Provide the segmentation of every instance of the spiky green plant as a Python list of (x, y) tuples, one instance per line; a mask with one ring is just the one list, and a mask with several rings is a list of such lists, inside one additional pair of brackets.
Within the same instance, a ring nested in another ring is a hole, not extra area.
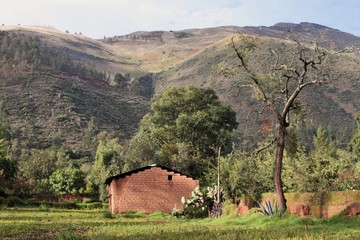
[(275, 216), (279, 216), (277, 217), (282, 218), (283, 214), (282, 210), (279, 207), (278, 203), (273, 200), (268, 200), (270, 201), (265, 201), (263, 204), (259, 202), (258, 203), (260, 207), (260, 212), (261, 214), (270, 218), (274, 218)]

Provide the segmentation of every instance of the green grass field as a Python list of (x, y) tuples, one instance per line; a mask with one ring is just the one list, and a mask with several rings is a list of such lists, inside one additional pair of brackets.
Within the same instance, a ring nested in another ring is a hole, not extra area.
[(164, 239), (360, 239), (360, 218), (350, 219), (341, 215), (328, 219), (306, 218), (299, 218), (295, 216), (286, 216), (282, 219), (270, 219), (255, 213), (249, 214), (242, 217), (226, 216), (216, 219), (199, 219), (193, 220), (173, 218), (169, 215), (161, 213), (146, 215), (142, 213), (130, 213), (108, 217), (103, 210), (69, 210), (46, 208), (0, 208), (0, 239), (35, 239), (39, 240), (46, 239)]

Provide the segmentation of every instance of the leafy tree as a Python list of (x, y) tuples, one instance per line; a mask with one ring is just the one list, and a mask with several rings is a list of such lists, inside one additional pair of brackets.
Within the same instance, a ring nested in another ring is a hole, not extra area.
[[(153, 96), (154, 92), (154, 80), (152, 74), (147, 74), (145, 75), (134, 79), (130, 82), (129, 87), (131, 91), (140, 95), (143, 96), (150, 98)], [(128, 76), (129, 78), (131, 77), (129, 76)]]
[(130, 75), (128, 74), (124, 76), (120, 73), (116, 73), (114, 77), (114, 81), (118, 86), (122, 88), (126, 88), (129, 84), (130, 80)]
[(16, 167), (14, 162), (10, 160), (11, 148), (11, 140), (10, 127), (5, 118), (2, 102), (0, 102), (0, 180), (2, 181), (9, 180), (15, 176), (16, 171)]
[(50, 183), (49, 179), (53, 174), (57, 170), (65, 169), (69, 164), (69, 160), (66, 155), (65, 150), (62, 148), (51, 147), (46, 149), (29, 149), (31, 150), (23, 149), (23, 150), (18, 162), (18, 174), (17, 183), (18, 187), (14, 186), (16, 188), (20, 191), (28, 193), (45, 194), (53, 193), (54, 191)]
[(295, 154), (289, 155), (285, 153), (284, 160), (286, 163), (284, 170), (285, 187), (289, 191), (305, 192), (339, 190), (346, 190), (337, 188), (335, 182), (338, 176), (340, 164), (336, 148), (334, 143), (327, 135), (327, 133), (324, 128), (319, 126), (313, 139), (313, 144), (314, 148), (310, 154), (307, 154), (304, 149), (298, 148)]
[(13, 162), (9, 159), (10, 149), (9, 141), (8, 141), (4, 139), (0, 139), (0, 180), (9, 180), (15, 176), (16, 171), (16, 167), (14, 162)]
[(314, 186), (311, 180), (312, 171), (314, 170), (312, 160), (304, 149), (300, 147), (298, 147), (297, 151), (290, 156), (286, 153), (284, 156), (284, 171), (283, 175), (284, 183), (284, 188), (289, 192), (306, 192), (313, 191)]
[(290, 155), (286, 152), (284, 156), (284, 172), (283, 176), (285, 190), (291, 192), (303, 192), (326, 191), (337, 191), (354, 190), (360, 188), (360, 161), (354, 153), (341, 149), (337, 148), (332, 140), (328, 137), (328, 133), (324, 128), (320, 126), (313, 137), (313, 148), (311, 152), (306, 151), (305, 147), (298, 147), (297, 151), (294, 154)]
[(228, 148), (232, 131), (237, 127), (235, 113), (229, 106), (223, 106), (213, 90), (197, 88), (193, 86), (189, 86), (181, 88), (170, 88), (164, 92), (156, 95), (152, 98), (151, 107), (152, 112), (145, 115), (141, 122), (140, 129), (135, 139), (139, 142), (146, 142), (150, 155), (154, 159), (148, 159), (139, 155), (139, 158), (144, 158), (149, 161), (175, 168), (188, 173), (196, 177), (202, 177), (205, 171), (212, 162), (216, 154), (217, 147)]
[(314, 149), (313, 152), (314, 155), (321, 156), (336, 158), (337, 156), (335, 143), (327, 136), (327, 133), (325, 129), (321, 126), (320, 125), (317, 129), (316, 134), (313, 140)]
[(155, 144), (149, 140), (147, 135), (148, 134), (146, 134), (140, 130), (139, 131), (139, 132), (131, 138), (131, 140), (127, 142), (127, 144), (124, 149), (125, 153), (124, 154), (126, 157), (130, 169), (138, 168), (144, 165), (149, 164), (147, 165), (154, 163), (154, 159), (156, 159), (156, 155)]
[(88, 184), (87, 188), (99, 193), (100, 195), (100, 199), (105, 199), (106, 193), (106, 187), (104, 184), (106, 178), (112, 175), (119, 174), (127, 170), (126, 168), (125, 161), (123, 155), (123, 148), (120, 144), (118, 138), (113, 138), (107, 134), (103, 132), (99, 133), (99, 135), (104, 135), (100, 139), (97, 147), (94, 164), (93, 165), (90, 174), (86, 179)]
[(0, 101), (0, 139), (2, 139), (9, 142), (11, 139), (10, 126), (7, 121), (6, 118), (5, 113), (4, 106), (2, 101)]
[(341, 185), (342, 189), (360, 189), (360, 112), (355, 113), (355, 119), (357, 123), (357, 127), (349, 143), (349, 147), (350, 153), (345, 151), (339, 151), (339, 158), (341, 161), (340, 171), (339, 176), (336, 183)]
[[(282, 174), (284, 150), (285, 148), (286, 130), (291, 121), (290, 112), (296, 113), (301, 109), (301, 105), (298, 100), (301, 92), (313, 85), (318, 85), (329, 82), (329, 70), (325, 68), (329, 58), (333, 53), (322, 48), (321, 49), (315, 41), (312, 48), (302, 43), (296, 39), (292, 38), (293, 45), (291, 45), (293, 51), (291, 55), (285, 55), (282, 48), (262, 40), (261, 38), (244, 35), (239, 35), (232, 38), (231, 47), (235, 52), (240, 65), (241, 74), (245, 74), (248, 80), (244, 86), (249, 87), (252, 91), (254, 97), (260, 101), (263, 105), (258, 111), (259, 114), (264, 113), (268, 108), (277, 123), (277, 132), (276, 136), (277, 145), (275, 161), (275, 166), (274, 181), (279, 204), (282, 211), (286, 209), (286, 202), (283, 191)], [(269, 59), (267, 66), (262, 66), (262, 70), (254, 69), (255, 60), (250, 58), (257, 48), (268, 49), (271, 56), (267, 55), (261, 57)], [(233, 68), (223, 68), (225, 74), (234, 74)]]
[(360, 157), (360, 112), (357, 112), (355, 116), (355, 118), (357, 122), (357, 127), (354, 134), (353, 135), (351, 140), (349, 144), (350, 151), (356, 154)]
[(56, 193), (65, 194), (77, 194), (82, 192), (85, 188), (84, 174), (77, 168), (72, 164), (68, 164), (70, 165), (64, 169), (59, 169), (52, 173), (52, 174), (49, 178), (49, 182), (52, 188)]
[(337, 178), (334, 183), (335, 190), (339, 191), (348, 190), (360, 190), (360, 158), (353, 153), (341, 149), (337, 151), (338, 159), (337, 158), (338, 166), (338, 171)]
[(325, 129), (320, 126), (317, 130), (316, 135), (313, 140), (314, 148), (313, 152), (311, 153), (312, 163), (312, 177), (311, 181), (314, 187), (314, 191), (326, 191), (331, 190), (337, 177), (338, 172), (339, 168), (337, 159), (338, 158), (335, 145), (327, 135)]
[(98, 132), (98, 130), (97, 126), (95, 122), (95, 118), (93, 116), (87, 124), (87, 127), (84, 133), (82, 141), (84, 150), (90, 151), (90, 152), (94, 154), (94, 152), (96, 149), (97, 144), (97, 140), (96, 136)]
[(226, 192), (229, 198), (235, 200), (239, 197), (248, 197), (254, 200), (259, 200), (263, 192), (268, 192), (273, 190), (272, 177), (273, 172), (272, 157), (271, 152), (265, 151), (255, 155), (249, 155), (235, 149), (232, 153), (221, 159), (220, 176), (221, 185)]
[(24, 154), (21, 158), (19, 165), (19, 170), (22, 176), (27, 179), (31, 179), (37, 181), (44, 179), (48, 179), (56, 169), (57, 156), (56, 155), (56, 148), (50, 148), (42, 150), (32, 149), (30, 150), (29, 154)]

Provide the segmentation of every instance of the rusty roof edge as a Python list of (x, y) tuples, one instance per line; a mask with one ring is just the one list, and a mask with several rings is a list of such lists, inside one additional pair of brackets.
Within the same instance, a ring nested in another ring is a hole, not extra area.
[(109, 185), (113, 179), (119, 179), (128, 176), (132, 175), (132, 174), (140, 172), (145, 170), (150, 169), (154, 167), (158, 167), (169, 172), (173, 172), (191, 178), (195, 180), (197, 180), (197, 179), (189, 175), (164, 166), (161, 166), (156, 164), (153, 164), (146, 166), (132, 170), (127, 172), (109, 177), (105, 180), (104, 184)]

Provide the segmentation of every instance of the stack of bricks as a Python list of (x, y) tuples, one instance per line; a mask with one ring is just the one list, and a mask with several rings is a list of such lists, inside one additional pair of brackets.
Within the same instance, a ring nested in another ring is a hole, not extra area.
[(144, 211), (145, 213), (149, 213), (157, 211), (171, 213), (175, 207), (180, 210), (182, 210), (183, 206), (181, 202), (181, 197), (189, 198), (194, 189), (199, 186), (199, 181), (185, 175), (167, 170), (157, 166), (117, 179), (113, 179), (109, 187), (109, 208), (112, 213), (121, 213), (129, 211)]

